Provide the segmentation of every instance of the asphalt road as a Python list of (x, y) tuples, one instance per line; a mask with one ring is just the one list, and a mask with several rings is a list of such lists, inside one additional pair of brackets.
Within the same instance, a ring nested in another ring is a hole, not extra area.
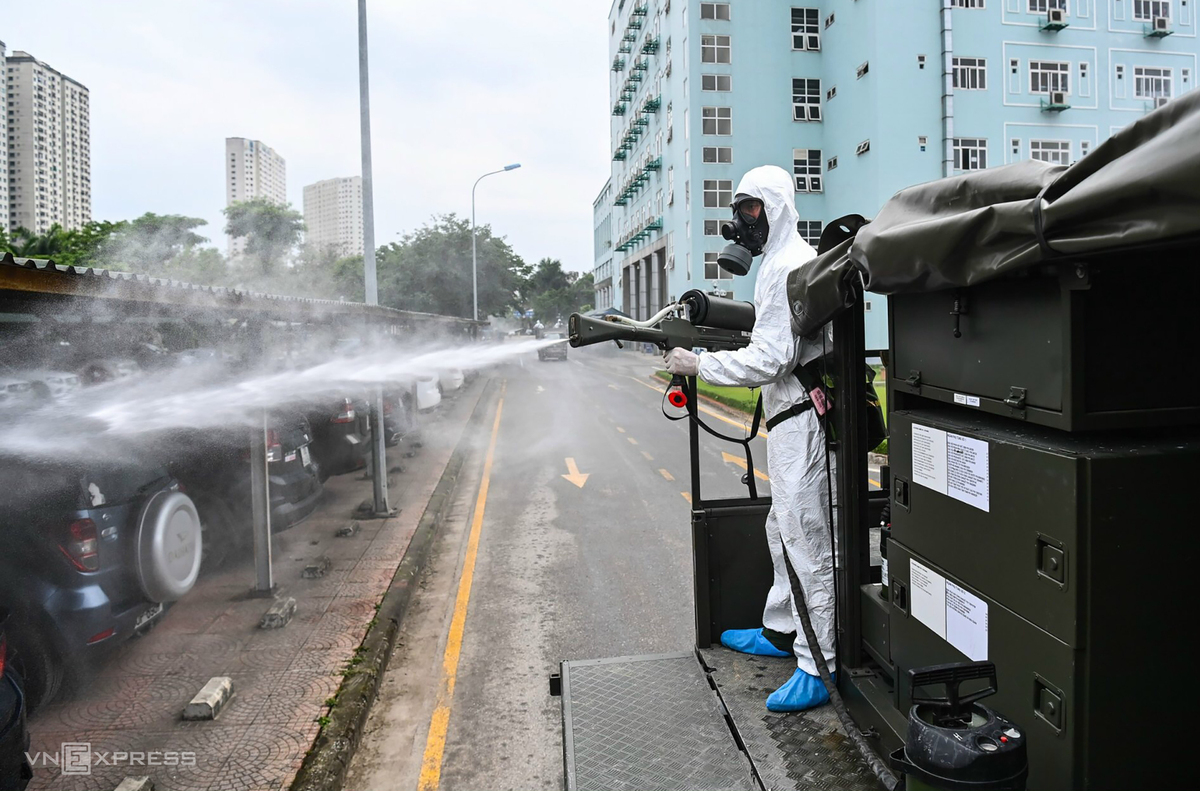
[[(690, 481), (686, 421), (670, 422), (661, 413), (662, 395), (650, 379), (656, 357), (609, 352), (573, 349), (567, 362), (539, 362), (534, 355), (502, 369), (503, 401), (476, 552), (469, 551), (470, 521), (481, 505), (463, 495), (445, 532), (375, 711), (348, 788), (526, 789), (562, 787), (560, 700), (548, 696), (547, 678), (563, 659), (594, 658), (688, 650), (694, 643), (689, 509)], [(702, 485), (705, 498), (744, 495), (743, 468), (721, 454), (738, 452), (738, 447), (707, 438), (702, 441)], [(473, 572), (459, 651), (454, 622), (465, 556)], [(739, 422), (713, 408), (704, 418), (723, 432), (745, 435)], [(429, 735), (431, 716), (440, 703), (448, 712), (444, 746)], [(463, 489), (474, 499), (484, 469), (481, 458), (471, 467)], [(435, 693), (444, 688), (452, 652), (455, 663), (453, 696)], [(766, 469), (765, 438), (752, 442), (757, 466)]]

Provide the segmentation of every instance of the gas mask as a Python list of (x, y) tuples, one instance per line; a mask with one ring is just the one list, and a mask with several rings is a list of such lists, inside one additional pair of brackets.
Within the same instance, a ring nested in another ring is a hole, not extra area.
[(722, 269), (736, 276), (747, 275), (752, 264), (752, 259), (762, 253), (768, 238), (769, 230), (765, 206), (760, 199), (746, 197), (733, 205), (733, 220), (721, 226), (721, 236), (730, 242), (719, 254), (717, 262)]

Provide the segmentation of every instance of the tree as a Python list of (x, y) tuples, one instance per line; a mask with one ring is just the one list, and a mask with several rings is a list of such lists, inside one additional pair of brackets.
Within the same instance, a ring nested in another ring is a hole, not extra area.
[(581, 276), (580, 273), (563, 271), (561, 261), (544, 257), (524, 282), (521, 289), (522, 303), (525, 309), (533, 308), (536, 317), (546, 323), (551, 323), (560, 318), (564, 319), (572, 313), (587, 309), (593, 301), (593, 276), (589, 273)]
[[(380, 248), (377, 255), (380, 303), (395, 308), (471, 318), (473, 308), (472, 285), (471, 230), (469, 222), (452, 214), (433, 217), (430, 223), (392, 243)], [(508, 312), (516, 303), (515, 292), (528, 268), (502, 237), (493, 236), (490, 226), (479, 226), (477, 232), (479, 314), (481, 318)], [(348, 264), (342, 274), (351, 275)]]
[(61, 265), (104, 268), (109, 268), (103, 260), (101, 250), (111, 236), (125, 224), (105, 221), (91, 221), (74, 230), (67, 231), (57, 224), (52, 225), (45, 233), (37, 234), (21, 226), (13, 231), (5, 246), (16, 257), (50, 259)]
[(226, 220), (225, 233), (234, 238), (245, 238), (245, 254), (256, 266), (256, 275), (270, 276), (276, 273), (299, 242), (301, 234), (305, 228), (302, 215), (289, 205), (279, 205), (265, 198), (257, 198), (247, 201), (236, 202), (224, 209)]

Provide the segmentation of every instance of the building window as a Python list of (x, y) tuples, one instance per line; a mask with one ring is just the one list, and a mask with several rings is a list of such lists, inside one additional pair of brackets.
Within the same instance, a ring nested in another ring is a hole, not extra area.
[(810, 193), (818, 193), (823, 191), (821, 149), (793, 149), (793, 156), (794, 172), (797, 192)]
[(702, 74), (702, 91), (719, 92), (726, 92), (731, 91), (731, 75), (707, 74)]
[(706, 135), (712, 135), (727, 136), (732, 134), (731, 107), (702, 107), (702, 133)]
[(961, 171), (970, 171), (983, 169), (987, 167), (987, 156), (986, 139), (974, 138), (953, 138), (954, 165), (955, 169)]
[(733, 194), (733, 185), (732, 180), (721, 179), (717, 180), (705, 179), (703, 183), (703, 204), (705, 208), (727, 208), (732, 204)]
[(831, 86), (826, 92), (826, 100), (829, 101), (837, 95), (837, 90), (836, 86)]
[(804, 240), (807, 243), (815, 249), (818, 246), (822, 230), (822, 223), (819, 221), (811, 221), (800, 220), (798, 223), (798, 233)]
[(1150, 21), (1155, 17), (1171, 18), (1171, 4), (1170, 0), (1133, 0), (1133, 20)]
[(1066, 0), (1028, 0), (1028, 13), (1035, 13), (1046, 14), (1051, 9), (1061, 10), (1065, 13), (1067, 9), (1067, 4)]
[(838, 160), (837, 156), (829, 158), (827, 162), (827, 170), (831, 171), (832, 170), (837, 168), (838, 164)]
[(869, 62), (865, 62), (856, 68), (856, 78), (860, 79), (866, 75), (869, 71)]
[(832, 13), (825, 19), (824, 26), (827, 30), (835, 21), (835, 15), (836, 14)]
[(793, 117), (794, 121), (821, 121), (821, 88), (819, 79), (793, 78), (792, 83)]
[(732, 148), (725, 146), (706, 146), (702, 148), (702, 161), (707, 164), (728, 164), (732, 162)]
[(1038, 61), (1030, 61), (1029, 71), (1030, 77), (1030, 92), (1037, 94), (1048, 94), (1052, 92), (1062, 92), (1069, 93), (1070, 73), (1070, 64), (1066, 62)]
[(730, 21), (730, 5), (727, 3), (703, 2), (700, 5), (700, 18), (703, 20), (709, 20)]
[(1019, 138), (1014, 138), (1010, 140), (1012, 158), (1016, 159), (1020, 157), (1020, 147), (1021, 143)]
[(1167, 67), (1145, 67), (1135, 66), (1133, 70), (1134, 76), (1134, 97), (1141, 99), (1154, 99), (1163, 98), (1170, 99), (1172, 95), (1172, 69)]
[(986, 90), (986, 59), (970, 57), (953, 57), (953, 88), (959, 90)]
[(1071, 161), (1071, 144), (1069, 140), (1030, 140), (1030, 153), (1031, 159), (1047, 162), (1052, 164), (1069, 165)]
[(1090, 141), (1084, 140), (1080, 142), (1080, 157), (1086, 156), (1090, 150)]
[(815, 8), (791, 8), (791, 17), (792, 49), (800, 51), (820, 51), (820, 29), (819, 10)]
[(702, 45), (702, 62), (712, 64), (729, 64), (731, 60), (731, 37), (727, 35), (703, 35), (701, 39)]
[(721, 220), (715, 219), (706, 219), (702, 222), (704, 223), (704, 236), (720, 236), (721, 234), (720, 230)]
[(985, 4), (986, 0), (952, 0), (951, 7), (961, 8), (978, 9), (982, 9), (986, 7)]
[(732, 274), (719, 267), (717, 262), (719, 253), (714, 251), (709, 252), (707, 250), (704, 254), (704, 280), (733, 279)]

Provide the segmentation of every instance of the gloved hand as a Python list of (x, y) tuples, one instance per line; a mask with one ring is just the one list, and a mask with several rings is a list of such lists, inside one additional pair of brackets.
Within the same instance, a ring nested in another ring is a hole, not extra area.
[(699, 356), (691, 351), (683, 348), (674, 348), (664, 355), (667, 371), (673, 375), (694, 376), (699, 373)]

